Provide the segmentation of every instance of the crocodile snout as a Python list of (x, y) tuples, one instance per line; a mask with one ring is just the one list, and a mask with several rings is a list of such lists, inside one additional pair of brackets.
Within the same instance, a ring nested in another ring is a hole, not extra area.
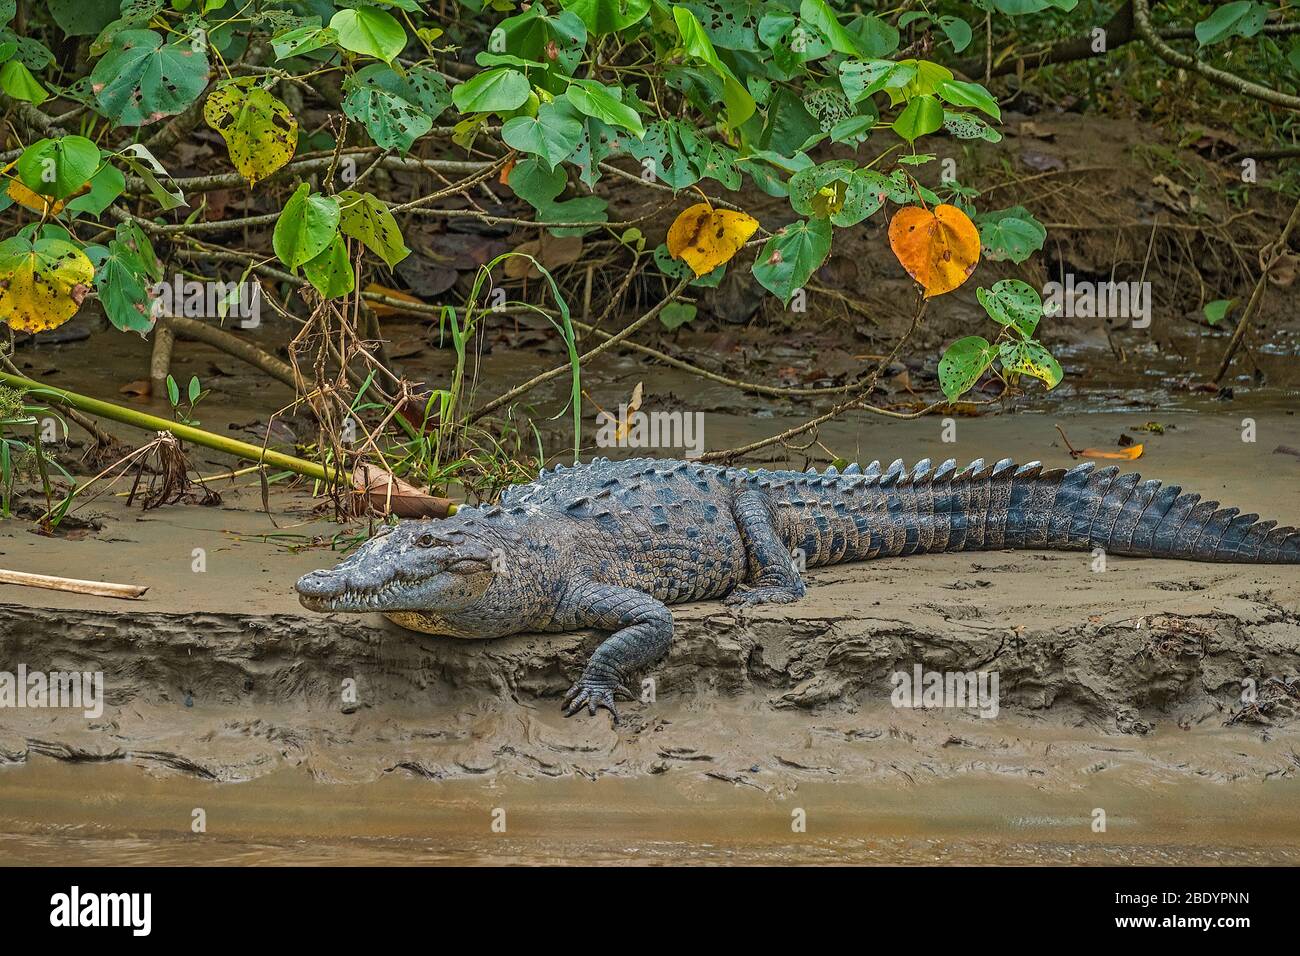
[(304, 606), (310, 609), (319, 610), (325, 609), (331, 600), (340, 596), (347, 590), (347, 580), (345, 575), (332, 570), (323, 569), (309, 572), (301, 577), (296, 583), (295, 587)]

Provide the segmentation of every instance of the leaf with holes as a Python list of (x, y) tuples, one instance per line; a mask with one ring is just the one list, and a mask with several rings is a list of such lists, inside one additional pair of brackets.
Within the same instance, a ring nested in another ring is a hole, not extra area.
[(830, 251), (832, 228), (828, 219), (812, 219), (791, 224), (780, 230), (764, 245), (757, 258), (753, 270), (754, 277), (766, 288), (787, 304), (796, 291), (802, 288), (815, 271), (822, 265)]
[(1020, 264), (1042, 248), (1048, 232), (1027, 209), (1017, 206), (981, 214), (976, 218), (984, 257), (992, 261), (1009, 261)]
[(288, 107), (249, 77), (223, 84), (209, 95), (204, 106), (204, 118), (208, 125), (219, 133), (225, 140), (232, 163), (251, 185), (267, 177), (287, 163), (292, 157), (297, 146), (298, 124)]
[(345, 96), (341, 107), (348, 118), (363, 124), (375, 143), (382, 148), (407, 152), (415, 140), (427, 133), (452, 100), (445, 81), (438, 73), (428, 67), (414, 66), (401, 75), (386, 64), (372, 64), (347, 79), (344, 84)]
[(400, 228), (386, 204), (373, 194), (347, 190), (336, 195), (340, 212), (339, 228), (343, 235), (356, 239), (381, 258), (391, 269), (412, 251), (405, 246)]
[(16, 331), (35, 333), (59, 327), (76, 313), (90, 290), (94, 275), (93, 265), (81, 249), (70, 242), (53, 238), (41, 238), (34, 242), (24, 236), (13, 236), (0, 243), (0, 319)]
[(115, 237), (105, 245), (86, 250), (95, 268), (94, 281), (101, 305), (110, 321), (119, 330), (147, 333), (156, 321), (154, 286), (161, 278), (161, 266), (146, 235), (135, 223), (123, 223), (118, 226)]
[(1025, 339), (1031, 338), (1043, 314), (1043, 305), (1039, 292), (1022, 280), (1008, 279), (995, 283), (991, 289), (980, 288), (976, 290), (977, 299), (990, 317), (1000, 324), (1017, 331)]
[(207, 85), (209, 67), (206, 55), (186, 36), (174, 43), (167, 43), (162, 36), (150, 30), (125, 30), (116, 35), (108, 52), (99, 60), (90, 76), (91, 88), (103, 113), (116, 123), (125, 126), (144, 125), (181, 112), (198, 98)]
[(939, 363), (938, 376), (941, 388), (949, 401), (953, 401), (972, 388), (990, 366), (998, 353), (998, 349), (981, 336), (966, 336), (949, 345)]
[(650, 172), (660, 181), (674, 189), (680, 189), (693, 184), (702, 178), (697, 159), (706, 153), (705, 140), (692, 127), (675, 120), (652, 122), (641, 140), (632, 140), (626, 144), (627, 151), (641, 162), (643, 173)]
[(1063, 379), (1063, 372), (1057, 360), (1039, 343), (1032, 340), (1016, 342), (1004, 342), (999, 349), (999, 357), (1004, 372), (1012, 374), (1025, 374), (1043, 381), (1048, 389), (1054, 388)]
[(952, 291), (966, 281), (979, 262), (980, 244), (978, 231), (967, 215), (955, 206), (944, 204), (929, 210), (916, 206), (905, 207), (896, 213), (889, 227), (890, 248), (908, 273), (923, 287), (926, 298)]
[(331, 242), (339, 225), (340, 211), (338, 203), (334, 197), (310, 193), (310, 185), (302, 183), (285, 204), (275, 226), (272, 239), (273, 248), (278, 258), (295, 273), (298, 267), (318, 256)]
[(703, 276), (731, 260), (758, 228), (758, 221), (743, 212), (713, 208), (707, 203), (698, 203), (683, 211), (675, 220), (667, 233), (667, 247), (672, 256), (687, 263), (697, 278)]

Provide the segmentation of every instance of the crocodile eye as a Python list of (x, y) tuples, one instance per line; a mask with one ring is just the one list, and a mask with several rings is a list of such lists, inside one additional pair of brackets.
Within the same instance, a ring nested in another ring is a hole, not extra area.
[(435, 542), (434, 534), (427, 532), (425, 532), (417, 538), (415, 543), (422, 548), (432, 548)]

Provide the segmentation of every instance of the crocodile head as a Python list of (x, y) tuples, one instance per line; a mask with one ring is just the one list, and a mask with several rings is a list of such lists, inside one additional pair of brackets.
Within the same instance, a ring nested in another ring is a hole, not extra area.
[(352, 612), (451, 611), (461, 610), (477, 601), (492, 584), (498, 551), (468, 532), (458, 528), (449, 520), (406, 521), (375, 536), (333, 569), (313, 571), (301, 577), (295, 586), (302, 604), (311, 610)]

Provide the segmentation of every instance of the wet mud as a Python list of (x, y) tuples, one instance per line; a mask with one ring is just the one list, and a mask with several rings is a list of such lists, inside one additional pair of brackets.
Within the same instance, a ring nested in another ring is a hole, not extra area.
[[(1112, 558), (1098, 571), (1092, 554), (997, 551), (894, 559), (813, 570), (802, 603), (738, 611), (713, 603), (677, 607), (674, 650), (653, 672), (653, 699), (625, 703), (617, 729), (606, 716), (561, 718), (558, 700), (601, 637), (593, 632), (466, 642), (409, 633), (377, 616), (314, 615), (298, 607), (290, 586), (299, 573), (335, 560), (325, 548), (300, 546), (336, 531), (300, 492), (276, 492), (267, 516), (256, 484), (236, 483), (219, 508), (173, 507), (143, 514), (108, 496), (94, 503), (103, 531), (46, 539), (11, 521), (0, 530), (5, 567), (151, 585), (144, 601), (127, 602), (0, 586), (0, 662), (10, 669), (103, 671), (107, 702), (98, 718), (63, 709), (0, 710), (0, 843), (8, 856), (42, 862), (73, 851), (101, 861), (180, 862), (662, 861), (741, 862), (1295, 862), (1300, 849), (1300, 720), (1288, 688), (1300, 673), (1300, 577), (1294, 569)], [(1241, 415), (1161, 413), (1138, 470), (1285, 522), (1300, 518), (1300, 457), (1300, 420), (1266, 408), (1253, 412), (1256, 442), (1243, 442)], [(1110, 444), (1150, 416), (1122, 414), (1008, 416), (957, 422), (958, 442), (943, 442), (938, 421), (892, 423), (852, 418), (822, 430), (821, 441), (847, 457), (1006, 457), (1070, 464), (1054, 425), (1061, 423), (1076, 446)], [(894, 707), (892, 674), (923, 670), (997, 672), (1000, 685), (996, 716), (973, 709)], [(753, 433), (754, 421), (717, 415), (710, 442)], [(202, 839), (189, 832), (194, 806), (216, 820)], [(495, 835), (491, 812), (502, 807), (515, 825)], [(792, 812), (807, 814), (807, 831), (792, 837)], [(1105, 835), (1091, 829), (1096, 808), (1110, 819)], [(1259, 690), (1255, 704), (1242, 703), (1243, 681)]]

